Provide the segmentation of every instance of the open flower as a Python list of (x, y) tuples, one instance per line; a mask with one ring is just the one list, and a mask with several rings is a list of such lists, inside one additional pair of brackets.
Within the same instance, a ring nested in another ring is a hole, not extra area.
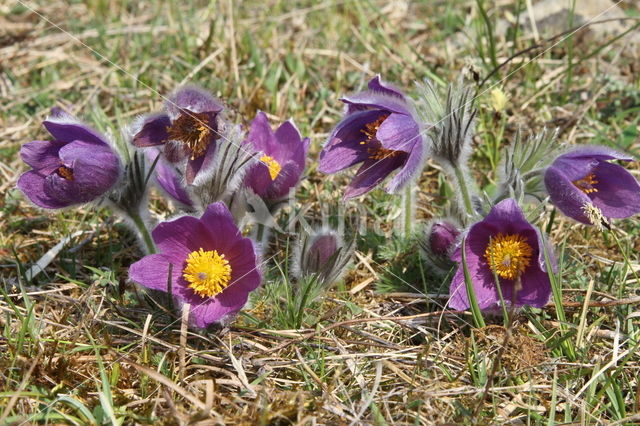
[[(594, 216), (602, 216), (607, 219), (612, 218), (627, 218), (640, 212), (640, 186), (635, 178), (621, 166), (607, 162), (611, 160), (633, 161), (633, 158), (609, 148), (600, 146), (584, 146), (570, 151), (557, 157), (555, 161), (547, 169), (544, 176), (544, 182), (548, 193), (554, 205), (566, 215), (582, 223), (601, 225), (594, 222)], [(595, 215), (591, 213), (598, 210), (602, 213)]]
[(118, 156), (107, 142), (104, 136), (59, 108), (54, 108), (51, 115), (43, 124), (54, 140), (49, 141), (35, 141), (22, 145), (20, 152), (21, 158), (33, 169), (21, 175), (17, 183), (18, 188), (35, 204), (46, 209), (57, 209), (92, 201), (106, 194), (118, 180), (121, 172), (121, 164)]
[(234, 223), (229, 211), (223, 203), (219, 202), (209, 205), (200, 219), (190, 216), (184, 216), (174, 220), (160, 223), (153, 231), (152, 235), (159, 253), (149, 255), (131, 265), (129, 272), (130, 279), (148, 288), (167, 292), (171, 281), (171, 291), (175, 299), (182, 304), (187, 303), (191, 305), (190, 322), (198, 327), (205, 327), (228, 316), (236, 313), (245, 305), (249, 293), (259, 286), (261, 279), (254, 247), (250, 239), (244, 238)]
[[(472, 226), (465, 237), (465, 258), (479, 307), (485, 309), (499, 307), (500, 300), (496, 285), (496, 275), (500, 286), (504, 300), (508, 303), (515, 302), (516, 306), (528, 305), (541, 308), (548, 302), (551, 292), (551, 287), (544, 259), (543, 242), (539, 231), (526, 221), (522, 211), (513, 199), (505, 199), (494, 206), (486, 218)], [(452, 254), (452, 259), (460, 263), (453, 278), (450, 289), (450, 307), (462, 310), (470, 307), (466, 290), (462, 258), (462, 244)], [(548, 257), (554, 262), (552, 251), (547, 247)]]
[(192, 86), (186, 86), (176, 91), (165, 103), (165, 112), (153, 114), (145, 118), (138, 132), (134, 135), (133, 142), (136, 147), (144, 147), (164, 145), (164, 153), (169, 162), (179, 162), (187, 159), (185, 175), (187, 184), (191, 184), (201, 170), (205, 170), (211, 165), (216, 148), (216, 141), (219, 137), (219, 127), (218, 118), (223, 108), (222, 104), (206, 91)]
[(259, 111), (251, 124), (250, 130), (244, 143), (249, 144), (259, 153), (259, 161), (251, 168), (246, 177), (245, 182), (257, 195), (266, 200), (279, 200), (286, 196), (291, 188), (295, 187), (299, 181), (305, 167), (305, 160), (310, 142), (309, 138), (302, 139), (300, 133), (291, 120), (284, 122), (274, 133), (269, 124), (266, 114)]
[(336, 173), (357, 164), (362, 163), (343, 198), (352, 198), (363, 194), (371, 190), (394, 171), (399, 170), (386, 187), (387, 192), (394, 192), (412, 179), (421, 169), (426, 152), (425, 144), (412, 105), (400, 90), (382, 81), (379, 75), (368, 83), (369, 90), (347, 96), (341, 100), (347, 105), (347, 115), (336, 127), (330, 136), (321, 153), (319, 171), (326, 173)]

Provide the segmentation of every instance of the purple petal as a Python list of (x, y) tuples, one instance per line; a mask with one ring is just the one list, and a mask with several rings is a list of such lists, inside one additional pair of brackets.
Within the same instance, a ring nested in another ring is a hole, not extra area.
[(411, 152), (414, 146), (421, 141), (421, 137), (419, 133), (419, 127), (415, 120), (410, 116), (403, 114), (392, 113), (385, 119), (377, 130), (376, 137), (380, 142), (384, 148), (392, 150), (399, 150), (407, 152)]
[[(467, 263), (476, 298), (480, 309), (486, 309), (496, 305), (499, 300), (499, 296), (495, 287), (494, 278), (489, 268), (478, 262), (472, 262), (467, 259)], [(459, 310), (465, 310), (470, 307), (464, 279), (464, 269), (460, 264), (452, 280), (450, 288), (450, 293), (449, 306), (454, 309)]]
[(43, 122), (44, 126), (53, 137), (57, 140), (63, 142), (81, 141), (101, 145), (108, 145), (105, 137), (95, 130), (88, 126), (81, 123), (67, 113), (60, 113), (51, 116)]
[(299, 167), (294, 161), (290, 161), (283, 165), (281, 170), (277, 177), (267, 189), (266, 194), (262, 197), (269, 200), (277, 200), (283, 198), (289, 193), (290, 189), (295, 187), (299, 182), (305, 167)]
[(629, 172), (619, 165), (604, 162), (600, 162), (593, 171), (598, 182), (595, 186), (598, 190), (589, 194), (588, 195), (596, 206), (601, 209), (604, 216), (611, 218), (626, 218), (634, 215), (640, 212), (640, 186), (634, 177)]
[(168, 115), (162, 113), (149, 116), (145, 119), (140, 130), (135, 135), (133, 138), (133, 144), (138, 147), (146, 147), (158, 145), (165, 143), (169, 139), (168, 128), (172, 125)]
[(369, 81), (368, 86), (369, 89), (375, 91), (382, 92), (388, 95), (398, 96), (404, 100), (405, 97), (402, 91), (394, 85), (387, 82), (383, 81), (380, 75), (376, 75), (373, 79)]
[(201, 218), (204, 227), (211, 230), (211, 240), (214, 244), (208, 249), (212, 250), (215, 249), (220, 250), (225, 253), (234, 245), (237, 240), (243, 238), (235, 223), (233, 218), (226, 205), (220, 201), (209, 205), (206, 209)]
[(278, 144), (272, 154), (275, 159), (282, 163), (292, 159), (294, 161), (303, 168), (304, 168), (306, 157), (310, 143), (310, 138), (304, 138), (303, 140), (300, 133), (293, 121), (289, 120), (281, 124), (279, 128), (275, 132), (275, 137), (278, 142)]
[(59, 151), (67, 142), (55, 141), (35, 141), (24, 144), (20, 150), (20, 154), (23, 161), (28, 165), (46, 175), (54, 171), (61, 165), (58, 155)]
[(176, 259), (169, 258), (164, 254), (151, 254), (132, 264), (129, 269), (129, 279), (151, 289), (167, 292), (168, 288), (170, 264), (174, 264), (171, 268), (171, 287), (174, 294), (179, 291), (179, 289), (185, 285), (182, 273), (186, 257), (176, 262)]
[(389, 183), (385, 189), (390, 193), (394, 193), (399, 189), (406, 185), (410, 181), (419, 175), (425, 163), (426, 151), (425, 145), (420, 138), (415, 144), (413, 148), (410, 152), (405, 163), (399, 173), (397, 173)]
[(200, 172), (203, 170), (208, 170), (211, 166), (215, 158), (215, 153), (217, 148), (217, 144), (213, 136), (211, 136), (211, 140), (208, 145), (204, 154), (197, 158), (192, 160), (191, 158), (188, 159), (185, 171), (185, 176), (187, 184), (192, 185)]
[(509, 198), (501, 201), (494, 206), (484, 220), (487, 223), (501, 228), (503, 233), (519, 233), (525, 230), (533, 230), (533, 228), (527, 221), (521, 209), (515, 200)]
[(571, 182), (582, 179), (592, 172), (594, 167), (596, 167), (599, 162), (598, 160), (592, 157), (583, 157), (569, 158), (562, 156), (556, 159), (549, 168), (554, 168), (565, 176), (565, 178)]
[(402, 165), (406, 158), (405, 154), (391, 156), (380, 160), (370, 159), (365, 161), (356, 173), (354, 178), (347, 188), (343, 199), (353, 198), (370, 191), (391, 173)]
[(634, 159), (632, 156), (619, 152), (611, 148), (602, 146), (582, 146), (571, 150), (559, 156), (559, 158), (573, 159), (588, 158), (596, 159), (601, 161), (608, 160), (612, 160), (633, 161)]
[[(540, 308), (544, 307), (549, 301), (551, 293), (551, 286), (548, 274), (544, 271), (537, 267), (529, 267), (522, 276), (522, 289), (519, 291), (516, 303), (518, 306), (527, 305)], [(511, 300), (506, 297), (512, 298), (512, 294), (504, 295), (505, 300)]]
[(174, 119), (181, 113), (181, 109), (186, 109), (196, 113), (209, 112), (217, 114), (223, 110), (223, 106), (221, 102), (205, 90), (195, 86), (186, 86), (179, 89), (172, 95), (169, 98), (165, 104), (166, 109), (170, 116)]
[(252, 166), (245, 179), (245, 184), (252, 189), (254, 193), (261, 197), (266, 196), (267, 190), (271, 187), (273, 183), (268, 167), (263, 162), (258, 162)]
[(250, 143), (256, 151), (259, 151), (271, 156), (276, 148), (277, 148), (278, 142), (274, 133), (271, 128), (267, 117), (265, 113), (261, 111), (259, 111), (251, 122), (250, 127), (245, 143)]
[(202, 248), (208, 251), (212, 238), (212, 234), (205, 225), (197, 218), (190, 216), (183, 216), (175, 220), (163, 222), (156, 226), (152, 232), (152, 236), (158, 249), (168, 260), (181, 265), (192, 251), (196, 251)]
[(394, 95), (389, 95), (382, 92), (370, 91), (366, 91), (357, 93), (341, 98), (341, 101), (348, 105), (349, 108), (354, 107), (357, 111), (364, 108), (371, 109), (378, 109), (406, 115), (411, 115), (411, 109), (407, 102)]
[(17, 187), (35, 204), (40, 207), (48, 209), (58, 209), (66, 207), (71, 204), (55, 198), (46, 193), (44, 189), (45, 178), (46, 177), (36, 171), (32, 170), (22, 174), (18, 180)]
[(583, 210), (583, 206), (591, 202), (590, 198), (573, 184), (559, 168), (552, 166), (546, 170), (544, 177), (544, 181), (546, 189), (550, 197), (552, 203), (565, 215), (585, 224), (591, 224)]
[(324, 173), (335, 173), (350, 167), (365, 160), (369, 157), (366, 144), (360, 144), (366, 140), (366, 136), (363, 132), (365, 125), (375, 121), (385, 113), (381, 111), (373, 110), (375, 111), (363, 111), (352, 114), (343, 119), (336, 127), (322, 151), (320, 155), (320, 162), (318, 170)]
[(150, 148), (146, 153), (147, 159), (151, 166), (159, 155), (154, 171), (157, 184), (174, 200), (188, 207), (193, 207), (194, 205), (186, 188), (184, 187), (182, 178), (178, 173), (176, 169), (161, 156), (160, 151), (154, 148)]

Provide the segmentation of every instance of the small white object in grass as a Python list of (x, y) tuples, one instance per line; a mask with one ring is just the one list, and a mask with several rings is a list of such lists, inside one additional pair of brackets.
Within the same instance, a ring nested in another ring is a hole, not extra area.
[(64, 247), (66, 245), (73, 239), (83, 234), (91, 232), (92, 231), (78, 231), (65, 237), (58, 243), (50, 249), (34, 264), (26, 271), (25, 276), (28, 281), (31, 281), (47, 267), (57, 256)]

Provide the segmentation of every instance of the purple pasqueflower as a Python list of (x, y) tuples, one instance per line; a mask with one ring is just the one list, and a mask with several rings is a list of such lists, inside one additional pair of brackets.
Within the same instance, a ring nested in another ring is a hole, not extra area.
[[(494, 206), (483, 220), (472, 225), (465, 237), (465, 257), (478, 304), (481, 309), (494, 308), (499, 306), (500, 300), (496, 285), (496, 275), (506, 303), (515, 302), (516, 306), (528, 305), (541, 308), (546, 305), (552, 292), (544, 258), (543, 243), (540, 232), (529, 223), (517, 203), (512, 199), (505, 199)], [(459, 265), (450, 286), (450, 306), (454, 309), (462, 310), (470, 307), (467, 295), (462, 260), (461, 243), (452, 255), (452, 260), (458, 261)], [(553, 264), (554, 258), (551, 249), (547, 247), (547, 253)]]
[(228, 316), (237, 313), (246, 303), (249, 293), (260, 285), (261, 277), (257, 263), (257, 257), (252, 241), (243, 237), (224, 203), (218, 202), (209, 205), (200, 219), (190, 216), (183, 216), (177, 219), (161, 223), (151, 232), (159, 253), (148, 255), (131, 265), (129, 272), (130, 279), (148, 288), (167, 292), (171, 281), (171, 291), (175, 300), (181, 304), (187, 303), (191, 305), (190, 322), (196, 326), (203, 328)]
[(291, 188), (296, 186), (305, 168), (305, 160), (311, 139), (307, 138), (302, 139), (300, 133), (294, 123), (290, 120), (283, 123), (275, 132), (271, 129), (266, 114), (260, 111), (252, 121), (249, 132), (244, 143), (250, 145), (257, 151), (261, 153), (259, 160), (249, 171), (245, 179), (246, 185), (252, 189), (257, 195), (266, 200), (278, 200), (286, 196)]
[(156, 184), (172, 199), (188, 208), (194, 208), (194, 203), (187, 189), (183, 183), (184, 179), (176, 169), (174, 165), (168, 162), (157, 148), (151, 147), (145, 151), (148, 164), (151, 165), (155, 164), (154, 172)]
[(43, 125), (54, 139), (49, 141), (32, 141), (21, 146), (20, 154), (22, 158), (32, 169), (22, 174), (17, 183), (18, 188), (35, 204), (42, 208), (57, 209), (92, 201), (107, 193), (119, 179), (121, 172), (121, 161), (107, 141), (106, 137), (56, 106)]
[(202, 89), (192, 86), (186, 86), (177, 90), (165, 103), (164, 112), (153, 114), (145, 118), (133, 139), (133, 144), (138, 147), (144, 147), (164, 145), (164, 154), (170, 162), (180, 162), (187, 159), (185, 174), (186, 182), (192, 184), (199, 172), (211, 166), (216, 148), (216, 141), (219, 137), (219, 116), (223, 108), (222, 104), (210, 94)]
[(344, 199), (356, 197), (371, 190), (394, 171), (399, 170), (386, 187), (387, 192), (394, 192), (413, 178), (421, 169), (426, 152), (425, 144), (413, 106), (401, 91), (376, 76), (368, 83), (368, 90), (344, 97), (342, 101), (347, 105), (346, 115), (333, 131), (321, 152), (319, 170), (325, 173), (336, 173), (357, 164), (362, 163), (345, 193)]
[(457, 239), (460, 234), (458, 227), (449, 221), (445, 220), (437, 220), (432, 223), (430, 228), (427, 233), (428, 237), (428, 248), (430, 253), (438, 257), (444, 257), (448, 258), (451, 252), (456, 245)]
[(640, 212), (640, 186), (636, 179), (621, 166), (608, 162), (610, 160), (633, 161), (634, 158), (603, 146), (584, 146), (572, 150), (557, 157), (553, 163), (547, 169), (544, 176), (545, 186), (553, 204), (567, 216), (586, 224), (594, 224), (594, 218), (589, 212), (595, 207), (599, 210), (604, 218), (627, 218)]

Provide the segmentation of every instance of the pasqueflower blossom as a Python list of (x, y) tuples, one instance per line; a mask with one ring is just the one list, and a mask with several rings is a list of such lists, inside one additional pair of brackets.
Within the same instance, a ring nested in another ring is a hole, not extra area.
[(264, 200), (279, 200), (286, 196), (291, 188), (295, 187), (299, 181), (305, 167), (305, 160), (311, 139), (307, 138), (302, 139), (300, 133), (292, 121), (285, 121), (274, 133), (270, 126), (266, 114), (259, 111), (251, 124), (250, 130), (244, 143), (251, 146), (260, 153), (258, 157), (259, 160), (249, 171), (245, 179), (245, 184)]
[(176, 91), (165, 103), (165, 108), (164, 112), (153, 114), (145, 118), (140, 128), (133, 138), (133, 144), (138, 147), (144, 147), (164, 145), (163, 153), (170, 162), (180, 162), (187, 159), (185, 174), (186, 182), (192, 184), (199, 172), (210, 168), (216, 149), (216, 141), (219, 137), (219, 116), (223, 108), (222, 104), (215, 98), (207, 92), (199, 88), (191, 86), (186, 86)]
[(413, 106), (400, 90), (382, 80), (377, 76), (368, 83), (368, 90), (344, 97), (342, 101), (347, 105), (346, 115), (333, 131), (321, 152), (319, 170), (325, 173), (336, 173), (357, 164), (362, 163), (348, 187), (344, 196), (345, 199), (356, 197), (370, 191), (395, 170), (399, 170), (386, 187), (387, 192), (394, 192), (415, 177), (423, 166), (426, 149)]
[[(505, 199), (494, 206), (483, 220), (471, 226), (465, 238), (465, 258), (480, 309), (499, 307), (500, 299), (496, 285), (500, 285), (501, 292), (506, 303), (515, 302), (516, 306), (528, 305), (542, 308), (549, 300), (551, 289), (543, 248), (543, 242), (539, 231), (527, 222), (521, 209), (513, 199)], [(450, 306), (454, 309), (464, 310), (470, 307), (465, 285), (464, 271), (462, 263), (462, 245), (459, 245), (451, 257), (460, 264), (450, 285)], [(551, 261), (555, 262), (551, 249), (547, 247), (547, 253)]]
[[(615, 218), (627, 218), (640, 212), (640, 186), (637, 180), (627, 171), (619, 165), (608, 162), (610, 160), (633, 161), (633, 157), (618, 152), (610, 148), (599, 146), (584, 146), (572, 150), (559, 156), (547, 169), (544, 176), (544, 182), (548, 193), (553, 204), (566, 215), (582, 223), (600, 225), (594, 222), (594, 216), (601, 216), (606, 219)], [(600, 214), (589, 213), (598, 210)]]
[(108, 143), (106, 137), (59, 108), (53, 108), (51, 116), (42, 123), (54, 139), (49, 141), (34, 141), (24, 144), (21, 148), (20, 153), (22, 160), (33, 168), (21, 175), (17, 183), (18, 188), (35, 204), (42, 208), (57, 209), (93, 201), (106, 194), (118, 180), (121, 173), (121, 163), (118, 156)]
[(170, 286), (174, 299), (181, 304), (187, 303), (191, 305), (190, 322), (197, 327), (205, 327), (239, 311), (246, 303), (249, 293), (259, 286), (261, 279), (255, 250), (251, 240), (242, 236), (225, 204), (220, 201), (209, 205), (200, 219), (190, 216), (183, 216), (174, 220), (161, 223), (151, 232), (159, 253), (148, 255), (131, 265), (129, 272), (130, 279), (148, 288), (167, 292)]

